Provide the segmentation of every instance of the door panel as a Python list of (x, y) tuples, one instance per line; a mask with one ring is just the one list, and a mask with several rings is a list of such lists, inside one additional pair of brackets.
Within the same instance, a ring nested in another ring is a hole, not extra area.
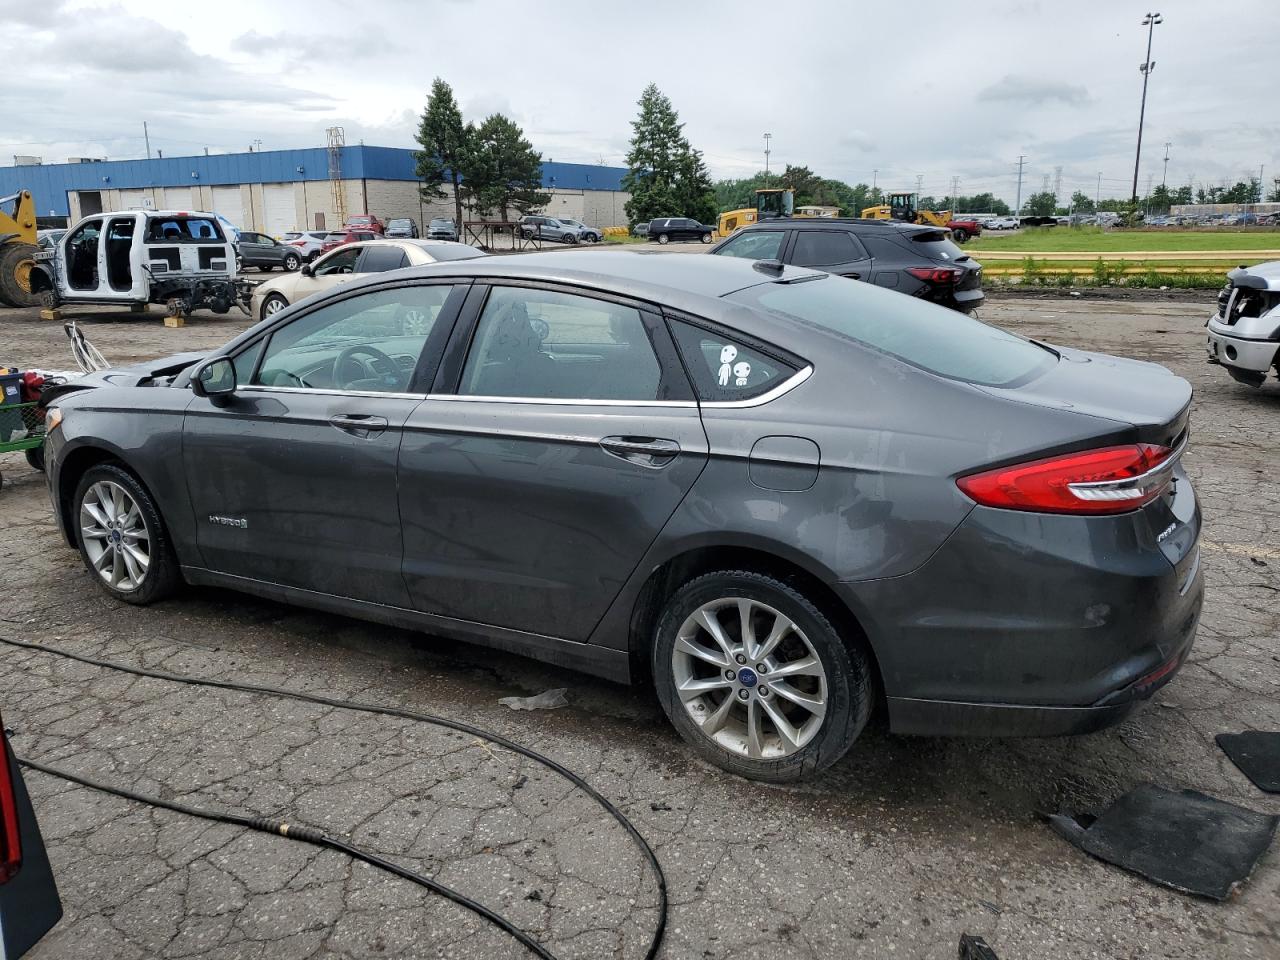
[[(696, 406), (567, 405), (432, 397), (415, 409), (407, 421), (401, 448), (399, 503), (404, 532), (404, 575), (414, 606), (426, 612), (583, 642), (704, 467), (708, 446)], [(679, 452), (657, 450), (655, 456), (604, 447), (610, 438), (671, 441)]]
[[(221, 407), (197, 397), (186, 412), (183, 455), (197, 530), (197, 544), (206, 567), (215, 571), (380, 603), (408, 606), (400, 571), (401, 537), (396, 510), (396, 465), (402, 425), (419, 399), (399, 396), (357, 396), (273, 387), (245, 387)], [(352, 417), (378, 417), (387, 425), (375, 432), (355, 430), (334, 419)]]
[(401, 428), (422, 395), (408, 392), (431, 374), (465, 293), (451, 285), (414, 284), (381, 288), (325, 303), (274, 328), (265, 341), (247, 345), (237, 358), (237, 391), (228, 398), (193, 398), (184, 423), (183, 460), (197, 531), (196, 541), (205, 566), (218, 572), (394, 606), (409, 606), (401, 570), (402, 549), (396, 474)]

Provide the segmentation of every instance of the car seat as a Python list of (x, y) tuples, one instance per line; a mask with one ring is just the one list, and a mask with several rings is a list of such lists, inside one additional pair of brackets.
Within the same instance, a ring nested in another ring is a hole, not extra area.
[(555, 396), (547, 392), (552, 386), (556, 371), (555, 360), (542, 350), (542, 340), (530, 321), (524, 302), (511, 302), (506, 305), (503, 314), (496, 320), (488, 341), (482, 365), (472, 378), (471, 393), (483, 396)]

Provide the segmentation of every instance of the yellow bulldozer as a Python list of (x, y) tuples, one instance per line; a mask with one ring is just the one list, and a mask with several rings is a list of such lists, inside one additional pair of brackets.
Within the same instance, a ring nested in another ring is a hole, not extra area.
[(30, 279), (37, 246), (37, 227), (35, 205), (29, 192), (22, 191), (8, 197), (0, 198), (0, 304), (18, 307), (36, 306), (39, 302), (38, 296), (32, 293)]
[(861, 212), (861, 218), (883, 220), (897, 220), (909, 223), (924, 224), (947, 228), (952, 218), (952, 212), (948, 210), (939, 212), (931, 210), (918, 210), (918, 199), (916, 193), (892, 193), (887, 196), (888, 203), (865, 208)]

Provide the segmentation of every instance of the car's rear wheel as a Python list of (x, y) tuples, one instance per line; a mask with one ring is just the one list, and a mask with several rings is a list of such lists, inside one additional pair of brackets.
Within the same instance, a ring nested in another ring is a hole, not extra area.
[(955, 242), (960, 243), (965, 243), (969, 238), (969, 232), (965, 229), (961, 228), (957, 228), (952, 231), (952, 235)]
[(668, 234), (663, 233), (658, 235), (658, 242), (664, 245), (670, 242), (670, 238)]
[(684, 585), (670, 598), (658, 623), (653, 650), (653, 674), (660, 702), (677, 731), (705, 759), (731, 772), (754, 779), (778, 782), (800, 779), (834, 763), (848, 750), (866, 723), (871, 705), (870, 666), (861, 648), (842, 639), (821, 609), (795, 587), (763, 574), (745, 571), (721, 571), (700, 576)]
[(289, 253), (284, 256), (282, 263), (283, 269), (290, 272), (295, 271), (301, 266), (301, 261), (298, 255), (293, 253)]
[(571, 233), (565, 233), (561, 239), (565, 244), (572, 245), (577, 243), (577, 236)]
[(712, 240), (711, 233), (703, 233), (700, 238), (700, 242), (704, 244), (709, 244)]
[(178, 566), (159, 512), (149, 494), (132, 474), (116, 464), (101, 464), (89, 469), (80, 480), (73, 499), (71, 521), (76, 524), (77, 540), (85, 566), (101, 588), (115, 598), (134, 604), (149, 604), (171, 593), (180, 580)]

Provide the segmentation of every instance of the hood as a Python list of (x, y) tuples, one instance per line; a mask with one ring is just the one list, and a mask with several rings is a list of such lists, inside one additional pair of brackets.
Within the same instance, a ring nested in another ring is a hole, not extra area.
[(199, 352), (188, 352), (121, 367), (113, 367), (71, 380), (64, 386), (68, 389), (58, 392), (72, 392), (85, 389), (111, 386), (126, 387), (166, 385), (168, 379), (204, 358), (207, 354)]
[(1243, 266), (1228, 273), (1228, 277), (1235, 286), (1274, 291), (1280, 290), (1280, 261), (1270, 261), (1248, 267)]

